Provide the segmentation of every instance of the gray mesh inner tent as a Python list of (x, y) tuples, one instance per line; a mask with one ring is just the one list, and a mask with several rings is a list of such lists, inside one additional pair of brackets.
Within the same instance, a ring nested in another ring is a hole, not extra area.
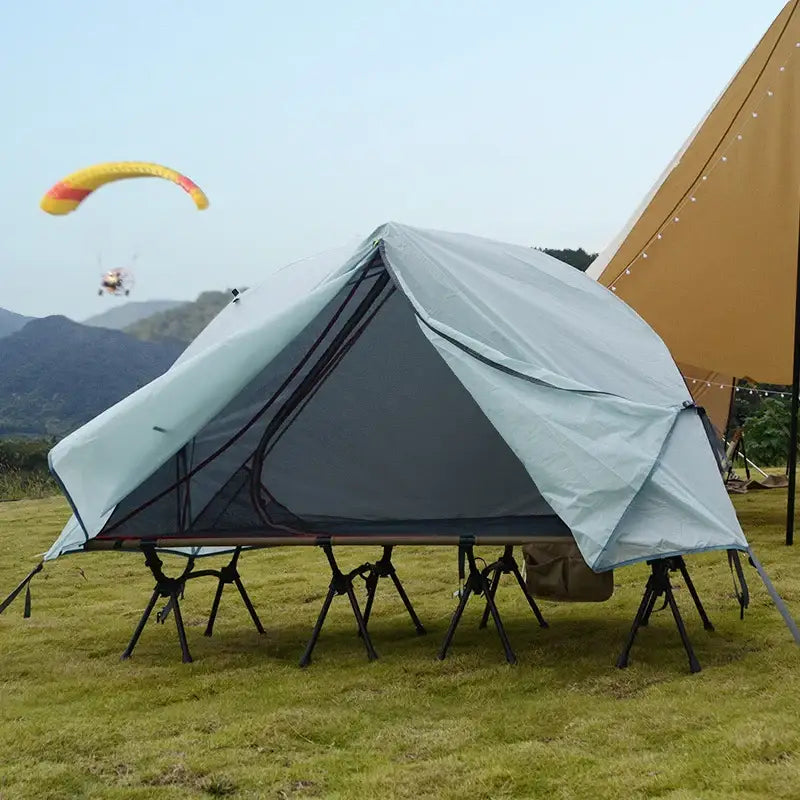
[(542, 497), (525, 468), (425, 336), (408, 298), (398, 289), (377, 253), (295, 340), (174, 457), (120, 503), (97, 538), (241, 535), (249, 532), (337, 534), (530, 534), (569, 535), (569, 530)]

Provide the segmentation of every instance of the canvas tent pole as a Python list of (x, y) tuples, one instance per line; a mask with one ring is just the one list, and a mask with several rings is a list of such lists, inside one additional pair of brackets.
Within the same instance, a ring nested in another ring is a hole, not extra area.
[(794, 537), (795, 498), (796, 482), (798, 419), (798, 407), (800, 403), (800, 218), (798, 224), (798, 238), (796, 284), (796, 297), (794, 331), (794, 354), (790, 428), (788, 490), (786, 534), (786, 545), (792, 545)]

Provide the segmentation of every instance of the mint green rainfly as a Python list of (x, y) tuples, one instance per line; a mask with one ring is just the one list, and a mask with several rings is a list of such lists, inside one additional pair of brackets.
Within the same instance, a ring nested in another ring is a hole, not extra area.
[[(535, 536), (549, 519), (570, 531), (588, 565), (598, 571), (668, 555), (748, 548), (695, 406), (670, 353), (655, 332), (628, 306), (586, 275), (532, 248), (390, 223), (381, 226), (354, 251), (331, 251), (281, 269), (228, 304), (166, 373), (88, 423), (52, 448), (49, 462), (76, 512), (44, 558), (81, 551), (87, 541), (114, 529), (132, 537), (175, 537), (174, 551), (198, 556), (224, 551), (227, 547), (184, 547), (181, 539), (215, 535), (215, 540), (247, 531), (254, 535), (271, 525), (247, 509), (249, 495), (233, 478), (256, 450), (264, 425), (241, 432), (256, 405), (295, 359), (292, 351), (333, 315), (356, 281), (389, 279), (385, 303), (366, 324), (365, 332), (258, 467), (264, 484), (280, 492), (281, 504), (310, 531), (351, 529), (380, 538), (389, 527), (472, 532), (497, 528), (497, 521)], [(198, 500), (184, 530), (177, 531), (169, 494), (177, 453), (189, 459), (187, 483)], [(488, 462), (462, 455), (472, 436), (481, 437)], [(445, 442), (446, 417), (462, 415), (470, 424)], [(361, 397), (370, 422), (359, 427), (351, 411)], [(509, 478), (495, 486), (489, 473), (494, 459)], [(236, 510), (236, 525), (225, 521), (228, 507)], [(405, 452), (403, 438), (422, 443)], [(439, 418), (434, 406), (451, 397)]]

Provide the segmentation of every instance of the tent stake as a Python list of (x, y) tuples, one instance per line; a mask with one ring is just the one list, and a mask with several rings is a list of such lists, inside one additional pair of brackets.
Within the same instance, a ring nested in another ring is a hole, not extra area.
[(798, 239), (796, 285), (796, 297), (794, 331), (794, 353), (789, 452), (789, 465), (786, 534), (786, 545), (793, 545), (794, 533), (795, 500), (797, 455), (798, 417), (798, 407), (800, 403), (800, 223), (798, 229)]

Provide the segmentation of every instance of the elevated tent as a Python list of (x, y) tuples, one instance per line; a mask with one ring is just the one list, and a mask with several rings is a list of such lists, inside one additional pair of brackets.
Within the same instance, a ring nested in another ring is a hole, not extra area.
[(169, 371), (63, 440), (51, 451), (50, 462), (76, 514), (45, 558), (101, 547), (230, 547), (261, 544), (392, 543), (527, 542), (539, 536), (573, 536), (585, 563), (597, 571), (671, 555), (748, 547), (724, 488), (698, 412), (665, 345), (635, 312), (587, 276), (536, 250), (463, 235), (426, 231), (390, 223), (381, 227), (352, 254), (330, 253), (294, 265), (240, 295), (213, 321)]

